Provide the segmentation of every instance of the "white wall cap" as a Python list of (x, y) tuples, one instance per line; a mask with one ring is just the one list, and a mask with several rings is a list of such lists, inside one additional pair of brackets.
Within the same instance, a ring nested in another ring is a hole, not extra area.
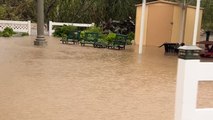
[(199, 47), (195, 46), (182, 46), (177, 49), (184, 50), (203, 50)]

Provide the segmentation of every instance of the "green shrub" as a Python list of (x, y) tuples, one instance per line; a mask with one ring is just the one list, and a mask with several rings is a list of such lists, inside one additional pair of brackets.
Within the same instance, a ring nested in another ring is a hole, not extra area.
[(208, 30), (212, 31), (213, 29), (213, 23), (207, 23), (205, 27), (207, 32)]
[(11, 37), (12, 36), (8, 31), (4, 31), (2, 35), (4, 37)]
[(91, 26), (93, 27), (89, 27), (87, 30), (86, 28), (86, 32), (95, 32), (101, 34), (102, 34), (102, 29), (101, 28), (96, 26)]
[(114, 33), (110, 33), (105, 37), (107, 38), (105, 38), (108, 43), (112, 43), (115, 38), (116, 40), (116, 34)]
[(108, 41), (106, 39), (107, 35), (105, 34), (101, 34), (100, 36), (99, 34), (98, 42), (102, 44), (107, 45), (108, 43)]
[(83, 39), (85, 35), (85, 31), (86, 33), (85, 29), (84, 31), (81, 31), (80, 36), (81, 39)]
[(128, 40), (132, 41), (133, 39), (134, 41), (135, 34), (132, 32), (131, 31), (128, 35)]
[(6, 27), (3, 32), (7, 32), (11, 35), (15, 34), (15, 33), (12, 28)]
[(3, 31), (0, 36), (7, 37), (11, 37), (14, 33), (15, 35), (15, 33), (12, 28), (6, 27)]
[(1, 5), (0, 6), (0, 19), (4, 19), (5, 13), (6, 13), (6, 9), (5, 6)]
[(3, 35), (3, 34), (0, 30), (0, 37), (4, 36)]
[(127, 40), (126, 43), (128, 45), (132, 45), (132, 44), (131, 40)]
[(29, 36), (29, 34), (27, 33), (21, 33), (21, 36)]
[(65, 33), (65, 35), (69, 34), (69, 32), (77, 30), (77, 27), (73, 26), (69, 26), (65, 25), (61, 27), (58, 27), (56, 28), (54, 33), (52, 34), (56, 37), (62, 37)]
[(81, 33), (80, 37), (83, 38), (84, 38), (86, 32), (94, 32), (99, 34), (99, 36), (100, 36), (104, 35), (101, 33), (103, 32), (101, 28), (96, 26), (91, 26), (93, 27), (90, 27), (83, 31), (81, 31)]
[(57, 27), (55, 30), (55, 32), (53, 34), (54, 37), (62, 37), (62, 31), (61, 27)]
[(67, 40), (67, 35), (65, 34), (62, 35), (62, 40), (65, 41)]

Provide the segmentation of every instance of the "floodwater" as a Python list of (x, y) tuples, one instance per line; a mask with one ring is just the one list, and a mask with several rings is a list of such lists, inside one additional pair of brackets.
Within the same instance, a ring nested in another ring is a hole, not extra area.
[(171, 55), (166, 57), (163, 53), (163, 48), (151, 47), (144, 48), (143, 55), (138, 57), (137, 48), (130, 46), (125, 50), (119, 50), (97, 49), (90, 47), (83, 47), (76, 45), (67, 45), (61, 44), (59, 40), (55, 38), (51, 38), (47, 37), (48, 43), (48, 47), (42, 48), (33, 46), (34, 37), (22, 37), (18, 38), (0, 38), (0, 120), (172, 120), (174, 116), (175, 90), (177, 62), (177, 56)]

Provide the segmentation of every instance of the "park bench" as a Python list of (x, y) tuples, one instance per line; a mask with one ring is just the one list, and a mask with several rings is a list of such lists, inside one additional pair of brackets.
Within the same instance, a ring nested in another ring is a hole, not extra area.
[(80, 31), (72, 31), (70, 32), (66, 35), (62, 37), (62, 40), (61, 40), (63, 44), (66, 43), (66, 44), (70, 42), (73, 42), (71, 43), (75, 44), (79, 43), (80, 39)]
[(165, 54), (170, 53), (178, 53), (179, 52), (178, 48), (181, 46), (184, 46), (184, 43), (178, 44), (180, 43), (166, 43), (168, 42), (164, 43), (160, 46), (158, 47), (160, 47), (164, 46), (165, 50)]
[(120, 49), (118, 50), (122, 49), (125, 49), (126, 43), (128, 36), (126, 35), (120, 34), (116, 34), (116, 38), (110, 43), (109, 42), (107, 47), (109, 48), (116, 49)]
[(84, 37), (82, 41), (80, 41), (81, 45), (81, 46), (85, 46), (85, 44), (91, 44), (95, 47), (96, 42), (98, 42), (98, 40), (99, 34), (95, 32), (86, 32)]

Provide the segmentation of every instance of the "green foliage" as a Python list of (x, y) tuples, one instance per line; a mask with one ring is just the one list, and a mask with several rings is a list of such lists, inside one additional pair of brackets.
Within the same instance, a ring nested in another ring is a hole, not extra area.
[(107, 45), (108, 43), (108, 41), (106, 39), (107, 35), (105, 34), (100, 34), (98, 40), (98, 42), (102, 44), (103, 45)]
[(212, 31), (213, 29), (213, 23), (203, 23), (203, 26), (201, 27), (203, 27), (205, 31)]
[(128, 45), (132, 45), (132, 44), (131, 40), (127, 40), (126, 43)]
[(54, 33), (52, 34), (56, 37), (62, 37), (64, 35), (68, 35), (69, 33), (69, 32), (77, 30), (77, 27), (73, 26), (69, 26), (65, 25), (61, 27), (58, 27), (56, 28)]
[(91, 32), (98, 33), (101, 37), (103, 35), (102, 32), (103, 32), (101, 28), (96, 26), (91, 26), (93, 27), (90, 27), (83, 31), (81, 31), (81, 36), (80, 34), (81, 39), (84, 38), (86, 32)]
[(93, 32), (101, 34), (102, 33), (102, 29), (101, 28), (96, 26), (91, 26), (93, 27), (89, 27), (87, 30), (86, 28), (86, 32)]
[(5, 31), (7, 32), (3, 32), (2, 36), (5, 37), (11, 37), (12, 36), (9, 32)]
[(108, 43), (105, 39), (101, 38), (99, 38), (98, 41), (99, 43), (105, 46), (109, 44)]
[(0, 37), (4, 36), (3, 35), (3, 34), (0, 30)]
[(29, 34), (27, 33), (21, 33), (21, 36), (29, 36)]
[(86, 31), (81, 31), (80, 36), (80, 37), (82, 40), (85, 36)]
[(116, 34), (114, 33), (109, 33), (106, 37), (105, 39), (108, 43), (112, 43), (115, 38), (116, 38)]
[(110, 34), (105, 35), (107, 34), (103, 34), (99, 37), (98, 42), (102, 44), (103, 45), (111, 44), (113, 41), (114, 40), (116, 39), (116, 34), (114, 33), (108, 33)]
[[(141, 2), (141, 0), (44, 0), (45, 21), (48, 22), (48, 20), (64, 22), (90, 23), (94, 22), (98, 24), (103, 21), (108, 21), (110, 18), (114, 20), (122, 20), (128, 18), (129, 16), (135, 19), (136, 11), (135, 3), (136, 4), (142, 3)], [(38, 0), (0, 0), (0, 19), (19, 20), (29, 20), (36, 21), (36, 1)], [(212, 27), (213, 19), (213, 4), (212, 0), (202, 0), (201, 5), (204, 9), (202, 27), (206, 29), (213, 29)], [(185, 5), (194, 5), (196, 4), (196, 0), (165, 0), (168, 1), (179, 2), (180, 4), (185, 3), (187, 4)], [(155, 0), (147, 0), (147, 2), (157, 1)]]
[(135, 34), (132, 32), (131, 32), (127, 34), (128, 38), (127, 36), (127, 45), (131, 45), (132, 44), (132, 40), (134, 40)]
[(12, 28), (8, 27), (6, 27), (3, 32), (7, 32), (12, 35), (15, 34), (15, 33)]
[(0, 5), (0, 19), (3, 19), (6, 11), (4, 6)]
[(202, 23), (202, 27), (206, 30), (213, 30), (213, 11), (212, 13), (213, 9), (213, 1), (211, 0), (202, 0), (201, 5), (204, 9), (204, 11)]
[(0, 32), (0, 36), (7, 37), (11, 37), (14, 33), (15, 35), (15, 33), (12, 28), (7, 27), (2, 31), (4, 32)]
[(132, 41), (133, 39), (134, 41), (135, 34), (132, 32), (128, 33), (127, 37), (128, 35), (128, 40)]

